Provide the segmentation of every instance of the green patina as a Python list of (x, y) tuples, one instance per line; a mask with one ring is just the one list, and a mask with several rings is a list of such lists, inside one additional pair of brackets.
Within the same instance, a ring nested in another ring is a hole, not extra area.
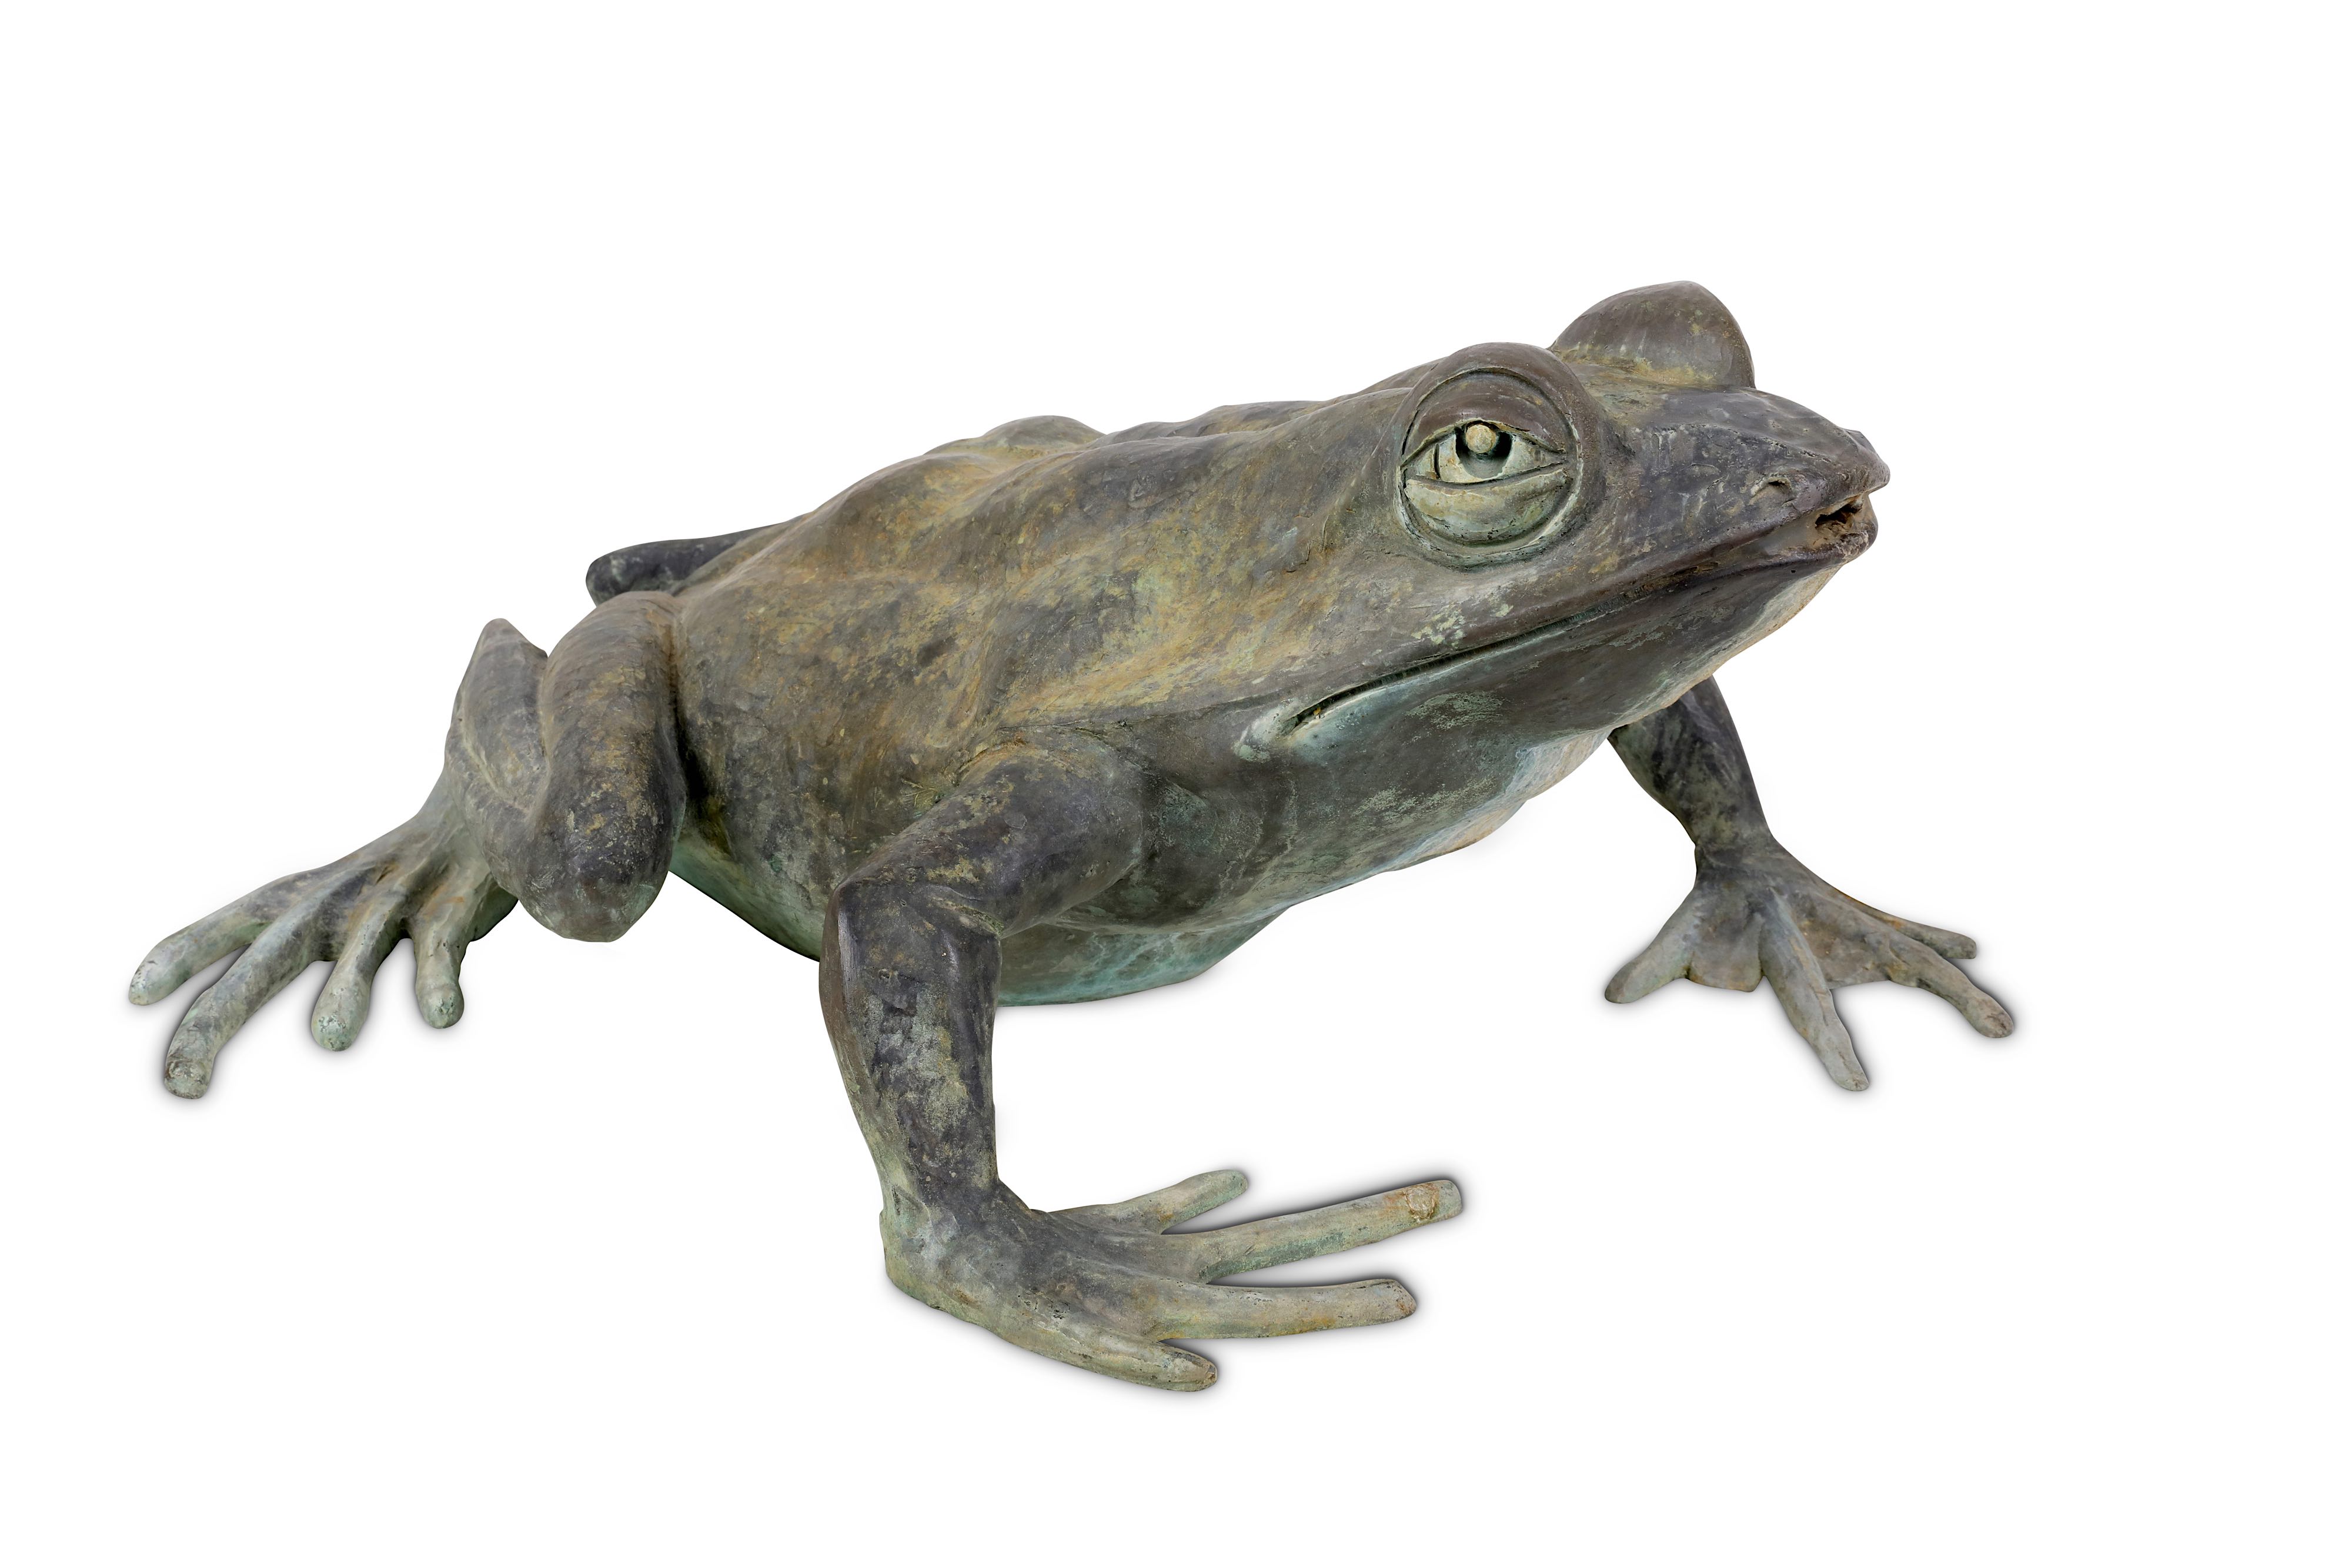
[(1697, 882), (1665, 929), (1608, 987), (1626, 1001), (1676, 977), (1747, 989), (1767, 982), (1837, 1083), (1867, 1082), (1831, 991), (1875, 978), (1929, 988), (1996, 1036), (2009, 1016), (1959, 971), (1968, 939), (1882, 914), (1830, 889), (1772, 838), (1712, 671), (1787, 620), (1873, 539), (1885, 465), (1861, 436), (1755, 386), (1745, 339), (1711, 294), (1681, 283), (1612, 297), (1548, 347), (1485, 343), (1325, 402), (1251, 403), (1106, 434), (1058, 415), (1021, 420), (884, 469), (801, 517), (765, 528), (618, 550), (590, 568), (594, 610), (547, 653), (502, 621), (484, 630), (461, 684), (438, 784), (413, 820), (335, 863), (271, 883), (163, 942), (133, 977), (132, 999), (153, 1002), (241, 947), (173, 1033), (164, 1074), (174, 1093), (204, 1094), (228, 1037), (316, 957), (334, 960), (312, 1019), (319, 1043), (340, 1051), (360, 1033), (377, 967), (404, 936), (417, 950), (417, 1002), (436, 1026), (457, 1020), (460, 960), (517, 904), (561, 935), (602, 942), (626, 932), (674, 872), (784, 946), (814, 957), (839, 1070), (881, 1179), (886, 1268), (907, 1292), (1049, 1357), (1161, 1388), (1205, 1387), (1214, 1366), (1169, 1340), (1292, 1333), (1401, 1318), (1413, 1299), (1392, 1279), (1284, 1290), (1217, 1285), (1226, 1276), (1369, 1242), (1459, 1210), (1445, 1181), (1214, 1231), (1167, 1232), (1242, 1190), (1237, 1173), (1214, 1172), (1126, 1203), (1051, 1213), (1028, 1207), (999, 1178), (989, 1051), (999, 1003), (1083, 1001), (1181, 981), (1213, 965), (1299, 901), (1475, 841), (1609, 740), (1636, 779), (1691, 831)]

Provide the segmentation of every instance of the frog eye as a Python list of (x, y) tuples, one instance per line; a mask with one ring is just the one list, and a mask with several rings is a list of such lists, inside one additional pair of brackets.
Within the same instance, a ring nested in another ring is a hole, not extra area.
[(1444, 431), (1414, 452), (1404, 465), (1404, 495), (1417, 516), (1433, 532), (1456, 544), (1478, 546), (1517, 538), (1542, 524), (1571, 481), (1573, 472), (1559, 452), (1526, 432), (1493, 420), (1471, 420)]
[(1426, 445), (1412, 466), (1414, 476), (1456, 485), (1481, 484), (1518, 475), (1559, 460), (1559, 455), (1543, 447), (1533, 438), (1491, 423), (1474, 422), (1450, 432)]
[(1597, 502), (1603, 476), (1593, 461), (1593, 434), (1604, 427), (1601, 412), (1557, 355), (1526, 345), (1496, 343), (1473, 346), (1427, 368), (1406, 401), (1395, 447), (1398, 519), (1415, 549), (1449, 565), (1475, 569), (1527, 559), (1571, 530)]

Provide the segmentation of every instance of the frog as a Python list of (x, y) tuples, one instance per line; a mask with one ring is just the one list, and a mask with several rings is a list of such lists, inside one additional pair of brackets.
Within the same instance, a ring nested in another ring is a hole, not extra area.
[(1302, 902), (1476, 843), (1606, 745), (1691, 838), (1695, 884), (1653, 940), (1606, 983), (1608, 999), (1631, 1003), (1672, 981), (1772, 993), (1833, 1083), (1858, 1092), (1870, 1081), (1832, 993), (1870, 980), (1925, 988), (1995, 1039), (2012, 1017), (1961, 969), (1973, 941), (1862, 904), (1813, 874), (1774, 837), (1716, 672), (1792, 617), (1874, 541), (1888, 468), (1865, 437), (1758, 386), (1746, 337), (1712, 292), (1683, 281), (1610, 296), (1549, 343), (1478, 343), (1334, 399), (1243, 403), (1105, 434), (1066, 416), (1024, 417), (881, 469), (800, 517), (747, 531), (622, 549), (590, 565), (591, 612), (546, 651), (501, 619), (482, 631), (460, 681), (435, 785), (413, 819), (338, 861), (268, 883), (160, 942), (135, 971), (131, 999), (153, 1004), (234, 955), (178, 1021), (163, 1056), (171, 1092), (203, 1096), (226, 1040), (298, 974), (327, 961), (310, 1032), (330, 1051), (349, 1048), (367, 1019), (375, 972), (402, 939), (414, 948), (415, 1003), (433, 1027), (458, 1021), (464, 958), (517, 904), (562, 937), (608, 943), (632, 928), (673, 873), (816, 967), (824, 1026), (879, 1181), (885, 1272), (903, 1292), (1047, 1358), (1160, 1390), (1205, 1389), (1218, 1368), (1187, 1343), (1393, 1322), (1417, 1307), (1397, 1279), (1269, 1286), (1246, 1275), (1381, 1240), (1461, 1212), (1459, 1186), (1442, 1178), (1297, 1213), (1179, 1229), (1244, 1192), (1241, 1172), (1215, 1170), (1127, 1200), (1048, 1211), (1024, 1203), (1000, 1174), (991, 1065), (997, 1008), (1117, 997), (1197, 977)]

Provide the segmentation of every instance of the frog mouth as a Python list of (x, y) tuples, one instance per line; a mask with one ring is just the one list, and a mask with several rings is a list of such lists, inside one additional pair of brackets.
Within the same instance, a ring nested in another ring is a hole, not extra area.
[(1833, 509), (1781, 521), (1741, 537), (1705, 557), (1656, 574), (1567, 614), (1474, 647), (1456, 650), (1381, 674), (1325, 697), (1297, 713), (1280, 730), (1290, 737), (1378, 693), (1403, 684), (1433, 685), (1457, 668), (1575, 642), (1580, 633), (1601, 625), (1636, 606), (1692, 587), (1718, 585), (1768, 572), (1803, 576), (1844, 565), (1874, 541), (1877, 522), (1866, 496), (1852, 498)]
[(1652, 595), (1629, 591), (1559, 619), (1478, 646), (1455, 651), (1391, 671), (1321, 699), (1295, 715), (1283, 729), (1294, 736), (1340, 710), (1382, 691), (1408, 682), (1428, 683), (1461, 666), (1499, 658), (1546, 643), (1567, 643), (1578, 630), (1602, 620)]

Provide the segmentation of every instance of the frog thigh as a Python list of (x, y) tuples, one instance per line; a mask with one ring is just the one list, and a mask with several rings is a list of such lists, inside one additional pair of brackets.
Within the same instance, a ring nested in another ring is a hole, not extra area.
[(1086, 928), (1048, 924), (1029, 928), (1005, 940), (998, 1000), (1004, 1005), (1034, 1005), (1100, 999), (1184, 981), (1202, 973), (1270, 924), (1275, 915), (1264, 918), (1198, 931)]

